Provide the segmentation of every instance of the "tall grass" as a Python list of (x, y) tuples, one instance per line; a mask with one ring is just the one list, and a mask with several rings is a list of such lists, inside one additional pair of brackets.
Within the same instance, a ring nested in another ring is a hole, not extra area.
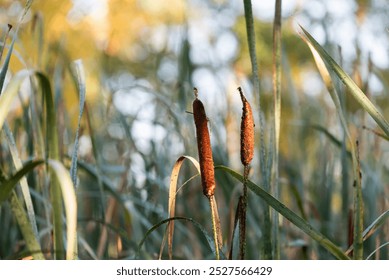
[[(30, 17), (32, 1), (27, 1), (17, 25), (13, 27), (4, 26), (1, 36), (0, 107), (1, 144), (0, 153), (0, 259), (323, 259), (388, 259), (388, 171), (386, 159), (388, 131), (385, 69), (379, 69), (369, 60), (366, 70), (362, 59), (355, 57), (353, 74), (338, 49), (327, 42), (319, 44), (311, 34), (311, 26), (304, 26), (299, 34), (290, 29), (288, 17), (281, 12), (282, 1), (275, 1), (274, 21), (266, 23), (254, 18), (251, 0), (244, 0), (234, 27), (223, 25), (225, 34), (236, 36), (240, 52), (227, 62), (217, 55), (208, 60), (198, 55), (191, 28), (198, 23), (189, 19), (181, 27), (165, 24), (166, 34), (180, 34), (172, 44), (168, 39), (157, 49), (149, 36), (143, 36), (136, 42), (143, 56), (134, 61), (102, 51), (94, 60), (72, 59), (65, 40), (53, 43), (42, 35), (44, 15)], [(199, 87), (202, 108), (191, 105), (199, 71), (212, 76), (217, 95), (209, 88)], [(318, 95), (306, 95), (299, 79), (307, 72), (320, 78), (323, 84)], [(237, 7), (229, 3), (216, 7), (206, 1), (205, 6), (212, 13), (231, 15)], [(370, 94), (369, 77), (373, 75), (381, 81), (382, 95)], [(40, 51), (29, 50), (22, 36), (32, 39)], [(130, 108), (122, 109), (123, 98), (131, 98)], [(243, 114), (236, 89), (240, 85)], [(97, 88), (95, 96), (88, 95)]]

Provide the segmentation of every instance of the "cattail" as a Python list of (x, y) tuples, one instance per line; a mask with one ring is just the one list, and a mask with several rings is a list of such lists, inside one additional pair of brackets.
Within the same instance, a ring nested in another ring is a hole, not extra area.
[(241, 135), (240, 139), (241, 143), (240, 142), (241, 151), (240, 149), (241, 161), (244, 166), (249, 165), (254, 155), (254, 128), (255, 126), (251, 107), (249, 103), (245, 97), (242, 91), (241, 87), (238, 87), (242, 102), (243, 103), (241, 123)]
[(214, 166), (211, 147), (209, 131), (208, 130), (207, 118), (203, 104), (197, 97), (197, 89), (194, 87), (194, 91), (196, 98), (193, 102), (193, 111), (196, 130), (198, 148), (200, 167), (203, 192), (204, 195), (209, 198), (214, 195), (215, 187)]

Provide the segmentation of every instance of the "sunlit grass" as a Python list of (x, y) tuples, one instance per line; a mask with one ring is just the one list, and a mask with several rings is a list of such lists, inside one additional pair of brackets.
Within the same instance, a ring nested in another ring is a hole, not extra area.
[[(216, 72), (220, 66), (216, 58), (205, 65), (198, 65), (190, 36), (190, 19), (173, 51), (167, 39), (164, 47), (153, 49), (147, 38), (139, 38), (144, 57), (132, 62), (119, 57), (112, 57), (107, 49), (93, 62), (81, 60), (72, 61), (64, 46), (66, 39), (54, 46), (45, 42), (43, 36), (30, 36), (33, 41), (47, 51), (31, 56), (18, 36), (22, 30), (24, 36), (29, 35), (29, 21), (1, 33), (0, 108), (1, 143), (0, 153), (0, 259), (240, 259), (388, 259), (388, 164), (386, 158), (388, 143), (387, 103), (382, 96), (370, 95), (367, 77), (375, 71), (384, 75), (386, 70), (368, 66), (368, 75), (359, 69), (365, 66), (359, 58), (354, 59), (355, 73), (351, 74), (343, 64), (341, 55), (325, 44), (320, 45), (310, 33), (310, 27), (305, 25), (300, 38), (298, 32), (292, 34), (283, 20), (281, 1), (276, 1), (274, 23), (261, 23), (254, 17), (250, 0), (242, 2), (242, 14), (236, 22), (244, 22), (244, 30), (231, 29), (244, 39), (239, 45), (247, 60), (238, 57), (223, 67), (234, 69), (233, 73), (213, 80), (219, 95), (213, 100), (208, 88), (198, 89), (206, 111), (214, 164), (215, 192), (205, 199), (203, 194), (198, 146), (192, 108), (194, 80), (196, 69), (203, 68)], [(239, 159), (240, 139), (241, 104), (235, 89), (241, 85), (254, 115), (255, 147), (253, 159), (242, 168)], [(308, 69), (323, 80), (322, 93), (309, 96), (303, 93), (299, 78)], [(273, 52), (273, 65), (268, 66), (262, 52), (265, 45)], [(132, 97), (133, 102), (126, 112), (118, 93)], [(169, 80), (161, 69), (172, 70), (176, 65), (179, 72)], [(259, 41), (257, 35), (267, 32), (269, 41)], [(92, 100), (88, 98), (89, 88), (98, 89)], [(291, 44), (301, 47), (301, 56), (297, 55)], [(22, 15), (26, 15), (32, 1), (28, 1)], [(90, 79), (91, 72), (99, 73), (99, 79)], [(246, 72), (239, 67), (243, 62), (250, 71)], [(382, 83), (384, 95), (389, 85)]]

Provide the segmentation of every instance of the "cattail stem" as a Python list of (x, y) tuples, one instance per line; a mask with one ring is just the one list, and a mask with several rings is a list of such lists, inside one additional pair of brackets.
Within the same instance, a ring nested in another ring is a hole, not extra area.
[(245, 97), (241, 88), (239, 86), (238, 90), (240, 94), (243, 105), (242, 111), (241, 128), (241, 134), (240, 143), (241, 161), (244, 167), (243, 195), (241, 199), (242, 211), (240, 211), (239, 226), (240, 230), (239, 239), (239, 258), (244, 260), (246, 249), (246, 225), (247, 201), (248, 197), (247, 190), (247, 185), (249, 169), (250, 162), (252, 161), (254, 154), (254, 121), (251, 107), (249, 103)]
[(247, 201), (248, 197), (247, 190), (247, 186), (249, 170), (249, 165), (245, 165), (244, 167), (243, 186), (243, 193), (240, 200), (241, 200), (241, 208), (239, 222), (240, 229), (239, 240), (240, 247), (239, 248), (239, 257), (241, 260), (245, 259), (246, 247), (246, 223), (247, 219), (246, 215), (247, 211)]
[(196, 88), (194, 88), (194, 93), (196, 98), (193, 102), (193, 112), (196, 130), (199, 158), (200, 169), (203, 193), (208, 199), (210, 204), (212, 224), (214, 238), (216, 259), (220, 259), (219, 249), (222, 245), (222, 238), (220, 226), (220, 221), (217, 209), (216, 200), (214, 196), (216, 184), (215, 185), (214, 166), (208, 126), (208, 122), (203, 103), (198, 98), (198, 92)]
[(209, 198), (210, 210), (211, 208), (212, 224), (213, 234), (215, 246), (215, 251), (216, 259), (219, 260), (220, 260), (219, 246), (220, 246), (221, 240), (220, 221), (218, 215), (216, 201), (214, 195), (213, 195)]

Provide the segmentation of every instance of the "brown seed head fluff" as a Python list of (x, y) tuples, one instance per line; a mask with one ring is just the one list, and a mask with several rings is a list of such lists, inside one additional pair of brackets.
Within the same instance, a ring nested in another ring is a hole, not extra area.
[(203, 194), (208, 198), (214, 195), (215, 187), (214, 166), (211, 147), (209, 131), (208, 130), (207, 118), (203, 104), (197, 97), (197, 89), (194, 89), (196, 98), (193, 102), (193, 111), (196, 130), (198, 148), (200, 167), (202, 184), (203, 190)]
[(241, 126), (240, 150), (241, 160), (242, 164), (245, 166), (249, 165), (253, 158), (254, 154), (254, 128), (255, 126), (251, 107), (244, 95), (240, 86), (238, 89), (240, 94), (243, 105), (242, 111)]

